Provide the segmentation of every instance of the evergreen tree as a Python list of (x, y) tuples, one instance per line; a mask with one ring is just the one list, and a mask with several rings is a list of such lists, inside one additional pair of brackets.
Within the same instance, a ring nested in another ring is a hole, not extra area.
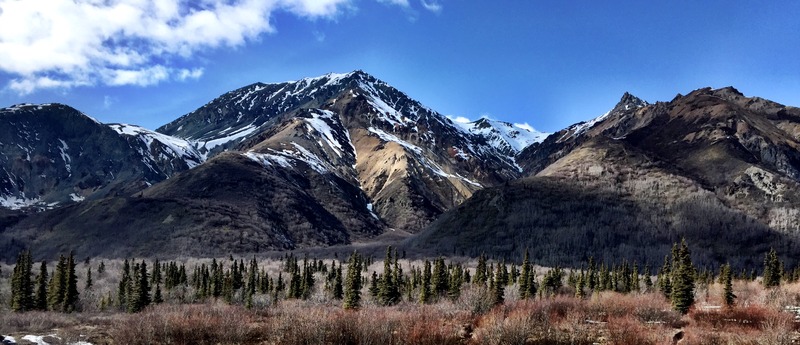
[(379, 279), (377, 274), (374, 270), (373, 272), (370, 281), (370, 285), (368, 289), (369, 293), (370, 291), (370, 296), (376, 299), (378, 298), (381, 292), (380, 293), (380, 288)]
[(36, 281), (36, 290), (34, 300), (34, 309), (43, 311), (47, 310), (47, 291), (48, 275), (46, 263), (47, 262), (43, 261), (40, 266), (40, 271)]
[(156, 284), (156, 288), (153, 297), (153, 303), (158, 304), (159, 304), (163, 303), (163, 299), (162, 292), (160, 287), (160, 283), (157, 282)]
[(246, 301), (249, 301), (249, 305), (248, 310), (252, 305), (252, 299), (258, 289), (258, 266), (255, 257), (253, 257), (249, 264), (247, 275), (245, 297)]
[(504, 303), (505, 284), (504, 277), (502, 270), (505, 265), (499, 264), (496, 269), (493, 293), (493, 305), (499, 305)]
[(677, 256), (673, 258), (672, 287), (671, 301), (674, 309), (682, 314), (686, 314), (691, 306), (694, 302), (695, 274), (695, 270), (692, 263), (689, 249), (684, 238), (677, 252)]
[(98, 274), (103, 275), (105, 272), (105, 266), (104, 261), (101, 261), (98, 268)]
[(426, 258), (424, 265), (424, 269), (423, 269), (421, 286), (420, 291), (420, 303), (425, 304), (430, 302), (432, 298), (431, 283), (432, 279), (431, 264)]
[(672, 269), (668, 257), (665, 257), (663, 266), (661, 268), (658, 275), (658, 283), (659, 289), (666, 298), (670, 299), (672, 292), (672, 280), (671, 282)]
[(528, 249), (526, 249), (524, 255), (521, 271), (518, 284), (519, 286), (519, 293), (520, 299), (526, 299), (530, 297), (529, 293), (528, 295), (529, 290), (528, 286), (530, 278), (531, 272), (531, 266), (529, 260), (529, 254)]
[(473, 278), (473, 284), (480, 284), (485, 286), (488, 279), (486, 259), (485, 255), (482, 253), (479, 257), (475, 275)]
[(163, 280), (162, 278), (161, 267), (160, 263), (158, 259), (156, 259), (153, 264), (153, 267), (151, 277), (150, 285), (152, 286), (159, 285)]
[(762, 283), (766, 288), (776, 287), (780, 285), (781, 275), (780, 265), (781, 265), (776, 252), (773, 247), (765, 256), (764, 265), (764, 274)]
[(585, 297), (585, 294), (584, 289), (586, 285), (587, 276), (585, 274), (582, 270), (577, 278), (576, 289), (576, 297), (581, 299)]
[(135, 264), (133, 278), (130, 283), (130, 288), (128, 291), (128, 312), (133, 313), (141, 311), (151, 303), (149, 281), (146, 262), (144, 260), (139, 264)]
[(76, 266), (73, 253), (70, 253), (66, 265), (66, 279), (66, 283), (62, 300), (63, 302), (62, 307), (62, 311), (69, 313), (77, 310), (79, 295), (77, 288)]
[(445, 265), (444, 260), (441, 256), (434, 261), (431, 279), (432, 291), (434, 295), (438, 297), (444, 295), (448, 291), (448, 287), (449, 279), (447, 269)]
[(448, 297), (452, 300), (457, 300), (461, 293), (461, 286), (463, 282), (463, 267), (460, 265), (455, 265), (452, 270), (450, 276), (448, 293)]
[(92, 277), (92, 270), (90, 265), (87, 269), (87, 273), (86, 277), (85, 288), (86, 289), (88, 290), (92, 288), (93, 284)]
[[(128, 259), (125, 259), (123, 266), (122, 275), (119, 282), (118, 291), (118, 301), (119, 305), (123, 308), (127, 308), (128, 302), (128, 297), (127, 292), (128, 292), (131, 279), (131, 268)], [(198, 277), (198, 284), (200, 279)], [(202, 288), (202, 285), (199, 286)], [(199, 292), (201, 289), (198, 289)]]
[(646, 292), (647, 292), (651, 291), (653, 284), (653, 282), (651, 278), (651, 272), (650, 267), (649, 265), (645, 265), (644, 272), (644, 278), (645, 288)]
[(334, 280), (333, 291), (333, 298), (338, 300), (342, 299), (344, 294), (343, 291), (343, 282), (342, 269), (342, 265), (338, 265), (340, 266), (336, 269), (336, 275)]
[(348, 273), (344, 288), (344, 300), (343, 305), (344, 309), (357, 309), (360, 307), (362, 278), (361, 274), (362, 264), (362, 260), (359, 254), (354, 251), (351, 255), (348, 261)]
[(725, 302), (726, 306), (730, 307), (734, 304), (736, 296), (733, 292), (732, 281), (732, 275), (730, 263), (722, 266), (721, 273), (722, 282), (724, 289), (723, 294), (723, 298)]
[(397, 297), (398, 295), (398, 287), (392, 267), (392, 246), (387, 246), (384, 262), (384, 271), (379, 280), (379, 300), (382, 305), (391, 305), (399, 302)]
[(33, 289), (33, 283), (31, 279), (32, 267), (32, 260), (30, 251), (23, 251), (19, 253), (12, 275), (11, 309), (16, 312), (24, 312), (34, 309)]

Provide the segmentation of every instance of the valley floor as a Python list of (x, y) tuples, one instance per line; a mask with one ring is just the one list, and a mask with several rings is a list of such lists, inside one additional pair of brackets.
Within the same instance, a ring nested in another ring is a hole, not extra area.
[(732, 308), (717, 307), (720, 301), (713, 296), (722, 290), (715, 285), (698, 292), (698, 302), (687, 315), (676, 314), (660, 293), (631, 293), (600, 292), (583, 299), (565, 295), (519, 301), (510, 290), (505, 304), (493, 308), (484, 288), (467, 289), (456, 301), (445, 300), (427, 305), (405, 302), (389, 307), (379, 306), (368, 300), (360, 310), (344, 310), (339, 303), (326, 302), (314, 297), (308, 300), (289, 300), (273, 305), (261, 300), (251, 309), (219, 302), (199, 304), (160, 304), (136, 314), (93, 312), (66, 314), (47, 312), (3, 313), (0, 317), (0, 330), (15, 337), (20, 345), (25, 335), (57, 335), (42, 339), (49, 344), (224, 344), (668, 344), (676, 337), (683, 338), (681, 344), (791, 344), (800, 340), (796, 317), (782, 305), (796, 303), (800, 297), (800, 284), (767, 291), (755, 283), (737, 283), (736, 291), (746, 303)]

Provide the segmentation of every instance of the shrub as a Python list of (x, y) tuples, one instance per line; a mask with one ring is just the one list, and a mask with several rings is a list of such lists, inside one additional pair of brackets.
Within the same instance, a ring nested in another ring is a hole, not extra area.
[(252, 343), (264, 337), (268, 329), (264, 325), (253, 313), (241, 307), (218, 304), (209, 305), (159, 305), (148, 308), (143, 312), (131, 315), (114, 325), (110, 333), (116, 343), (133, 345), (140, 344), (169, 343), (174, 344), (219, 344)]

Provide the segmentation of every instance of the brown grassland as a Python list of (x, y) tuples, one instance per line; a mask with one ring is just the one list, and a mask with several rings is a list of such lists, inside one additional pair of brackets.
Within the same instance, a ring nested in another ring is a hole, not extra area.
[[(239, 303), (229, 304), (219, 299), (192, 300), (192, 287), (180, 287), (164, 292), (164, 303), (150, 306), (140, 313), (128, 314), (113, 306), (101, 308), (104, 296), (115, 296), (121, 265), (120, 260), (104, 260), (107, 270), (102, 274), (94, 273), (94, 283), (91, 289), (80, 286), (81, 312), (66, 314), (54, 312), (11, 312), (9, 308), (9, 273), (14, 267), (0, 264), (0, 333), (13, 336), (22, 344), (21, 337), (28, 334), (44, 335), (55, 334), (59, 338), (49, 338), (49, 344), (71, 344), (81, 340), (94, 344), (588, 344), (672, 344), (677, 333), (681, 344), (793, 344), (800, 341), (800, 323), (785, 307), (800, 305), (800, 283), (784, 284), (779, 287), (766, 289), (756, 281), (735, 281), (733, 287), (737, 297), (735, 307), (723, 307), (723, 286), (717, 283), (709, 285), (698, 284), (695, 290), (695, 304), (686, 316), (673, 311), (669, 301), (659, 292), (645, 289), (625, 294), (607, 291), (589, 292), (582, 298), (576, 297), (574, 288), (565, 285), (554, 294), (544, 294), (525, 300), (519, 300), (517, 283), (505, 286), (505, 303), (494, 306), (489, 288), (466, 283), (457, 299), (442, 297), (430, 304), (419, 304), (416, 300), (418, 293), (405, 294), (401, 303), (383, 307), (368, 293), (368, 285), (363, 287), (361, 308), (354, 310), (343, 310), (341, 301), (332, 299), (322, 286), (323, 278), (320, 273), (313, 294), (307, 299), (279, 299), (276, 303), (270, 296), (256, 295), (250, 309)], [(279, 260), (261, 260), (258, 266), (277, 274), (281, 266)], [(420, 267), (421, 262), (401, 260), (407, 273), (412, 266)], [(368, 271), (381, 272), (383, 262), (379, 260), (368, 267)], [(79, 281), (84, 282), (87, 265), (78, 264)], [(187, 259), (187, 267), (206, 259)], [(475, 262), (466, 262), (464, 266), (474, 270)], [(99, 259), (90, 263), (96, 270)], [(537, 268), (540, 277), (545, 269)]]

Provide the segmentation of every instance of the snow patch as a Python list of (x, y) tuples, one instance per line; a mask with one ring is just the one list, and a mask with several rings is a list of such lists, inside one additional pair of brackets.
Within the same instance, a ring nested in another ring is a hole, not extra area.
[(13, 210), (17, 210), (41, 204), (41, 200), (38, 198), (31, 199), (24, 197), (19, 197), (10, 195), (8, 196), (0, 196), (0, 206)]
[(58, 139), (61, 144), (59, 147), (60, 154), (63, 161), (64, 161), (67, 172), (71, 175), (71, 158), (67, 152), (69, 148), (65, 141), (61, 139)]
[(333, 130), (325, 119), (334, 120), (334, 113), (327, 110), (318, 110), (322, 114), (312, 113), (313, 117), (304, 119), (312, 129), (321, 134), (330, 148), (332, 148), (339, 157), (342, 157), (342, 152), (343, 148), (341, 143), (333, 135)]
[(257, 130), (258, 127), (252, 124), (251, 124), (237, 130), (233, 132), (227, 136), (203, 142), (202, 142), (200, 146), (205, 148), (209, 151), (216, 147), (238, 139), (243, 139)]
[[(55, 334), (42, 336), (32, 335), (26, 335), (20, 339), (34, 343), (38, 345), (51, 345), (43, 339), (47, 337), (56, 339), (60, 341), (62, 339)], [(67, 345), (92, 345), (91, 343), (84, 341), (73, 342), (67, 343)]]
[(296, 151), (292, 151), (287, 149), (280, 151), (269, 149), (270, 153), (258, 153), (250, 151), (243, 153), (244, 156), (265, 166), (272, 166), (273, 162), (284, 168), (294, 168), (295, 164), (294, 162), (301, 161), (319, 173), (324, 174), (329, 172), (327, 165), (317, 156), (298, 144), (291, 143)]
[[(152, 150), (153, 141), (157, 141), (169, 149), (174, 155), (183, 159), (189, 168), (194, 168), (205, 160), (203, 156), (198, 152), (192, 144), (188, 141), (149, 130), (138, 126), (126, 124), (111, 124), (110, 127), (120, 134), (139, 138), (149, 150)], [(152, 156), (150, 152), (140, 152), (141, 154), (150, 158), (155, 162), (156, 158)]]
[(85, 200), (85, 197), (79, 195), (75, 193), (71, 193), (69, 196), (72, 201), (75, 202), (80, 202)]
[(379, 217), (374, 212), (373, 205), (372, 203), (368, 203), (367, 206), (367, 208), (370, 213), (374, 218), (379, 220)]

